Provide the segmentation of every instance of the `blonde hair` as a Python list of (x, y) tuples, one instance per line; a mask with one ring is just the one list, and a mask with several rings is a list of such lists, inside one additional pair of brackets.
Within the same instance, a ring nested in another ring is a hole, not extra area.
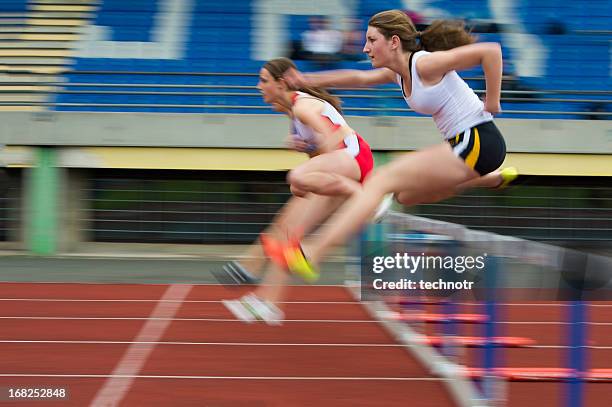
[(446, 50), (473, 43), (477, 40), (465, 29), (465, 25), (462, 21), (452, 20), (434, 20), (425, 31), (421, 32), (417, 31), (411, 19), (402, 10), (387, 10), (376, 14), (370, 18), (368, 25), (377, 28), (386, 39), (389, 39), (396, 35), (400, 38), (403, 52), (411, 52), (424, 50), (432, 52), (442, 50)]
[[(278, 58), (267, 61), (262, 67), (267, 70), (275, 80), (279, 81), (290, 68), (297, 69), (297, 68), (293, 61), (287, 58)], [(341, 102), (339, 98), (332, 95), (325, 89), (313, 86), (304, 86), (294, 90), (297, 90), (311, 95), (316, 98), (321, 99), (331, 104), (337, 111), (341, 113)]]

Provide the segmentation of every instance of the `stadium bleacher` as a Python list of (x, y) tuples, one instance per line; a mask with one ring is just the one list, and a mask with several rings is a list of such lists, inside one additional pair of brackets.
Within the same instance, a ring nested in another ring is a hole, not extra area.
[[(190, 3), (192, 10), (181, 17), (186, 29), (184, 48), (179, 59), (125, 58), (119, 46), (115, 58), (78, 57), (78, 52), (62, 52), (55, 56), (47, 51), (48, 70), (54, 67), (66, 84), (56, 92), (50, 92), (44, 105), (51, 110), (100, 111), (126, 111), (240, 113), (271, 113), (254, 88), (262, 61), (251, 60), (253, 44), (252, 17), (254, 1), (241, 0), (233, 2), (211, 1)], [(560, 6), (555, 2), (522, 2), (516, 10), (522, 24), (541, 39), (547, 50), (546, 73), (540, 77), (518, 78), (532, 94), (526, 96), (519, 93), (502, 101), (506, 117), (534, 117), (534, 112), (544, 118), (588, 119), (591, 110), (610, 111), (609, 95), (594, 92), (611, 90), (609, 42), (608, 36), (612, 12), (605, 1), (595, 1)], [(156, 22), (169, 17), (159, 15), (173, 7), (175, 1), (147, 0), (105, 0), (97, 2), (86, 2), (96, 7), (90, 15), (82, 15), (76, 25), (91, 24), (105, 28), (110, 36), (109, 41), (147, 44), (157, 39)], [(356, 115), (411, 115), (398, 92), (386, 92), (387, 87), (380, 91), (355, 90), (340, 92), (346, 113)], [(435, 4), (445, 15), (475, 20), (492, 20), (494, 16), (484, 0), (472, 0), (463, 2), (441, 1)], [(356, 16), (365, 23), (370, 15), (384, 9), (403, 6), (395, 0), (378, 1), (362, 0), (357, 3)], [(288, 16), (288, 39), (296, 40), (307, 25), (307, 15)], [(38, 2), (2, 1), (0, 12), (35, 12)], [(508, 60), (514, 56), (502, 33), (478, 33), (480, 41), (501, 41)], [(483, 90), (482, 72), (477, 69), (461, 73), (477, 91)], [(369, 67), (368, 62), (342, 61), (337, 67), (363, 69)], [(566, 34), (550, 34), (551, 24), (563, 24)], [(305, 70), (316, 69), (310, 62), (299, 61), (298, 65)], [(20, 66), (26, 70), (33, 67), (25, 61)], [(65, 45), (69, 51), (74, 48), (74, 42)], [(23, 51), (10, 57), (26, 55)], [(537, 93), (562, 90), (567, 92)], [(76, 5), (84, 3), (63, 1)]]

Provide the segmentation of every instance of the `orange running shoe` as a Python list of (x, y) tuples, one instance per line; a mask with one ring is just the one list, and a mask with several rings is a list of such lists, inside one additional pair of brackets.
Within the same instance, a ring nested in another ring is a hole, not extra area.
[(283, 251), (287, 269), (292, 273), (297, 275), (305, 281), (309, 283), (314, 283), (320, 277), (320, 273), (317, 267), (316, 267), (308, 261), (298, 240), (294, 240), (285, 247)]

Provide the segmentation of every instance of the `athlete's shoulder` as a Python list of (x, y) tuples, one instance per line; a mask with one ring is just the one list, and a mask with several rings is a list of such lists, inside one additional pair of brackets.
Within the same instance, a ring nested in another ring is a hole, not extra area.
[(298, 112), (313, 111), (321, 111), (324, 107), (325, 103), (324, 101), (306, 93), (299, 93), (295, 99), (292, 109), (294, 114), (297, 114)]

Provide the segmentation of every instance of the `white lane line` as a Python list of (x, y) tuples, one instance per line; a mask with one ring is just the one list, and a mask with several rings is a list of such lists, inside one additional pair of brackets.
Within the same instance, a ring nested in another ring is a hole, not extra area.
[(210, 346), (277, 346), (300, 347), (300, 346), (311, 347), (401, 347), (404, 345), (398, 344), (377, 344), (339, 343), (263, 343), (241, 342), (196, 342), (174, 341), (142, 341), (138, 342), (130, 341), (119, 341), (75, 340), (0, 340), (0, 343), (39, 344), (132, 344), (155, 345), (187, 345)]
[(233, 380), (314, 380), (323, 381), (327, 380), (352, 381), (443, 381), (447, 379), (435, 377), (330, 377), (308, 376), (204, 376), (170, 375), (122, 375), (114, 374), (108, 375), (86, 374), (23, 374), (1, 373), (0, 377), (34, 377), (57, 378), (106, 378), (133, 379), (139, 378), (148, 379), (180, 379)]
[[(387, 348), (402, 347), (405, 345), (399, 344), (376, 344), (366, 343), (362, 344), (346, 343), (263, 343), (241, 342), (196, 342), (174, 341), (159, 341), (157, 342), (138, 342), (141, 344), (192, 346), (262, 346), (307, 347), (370, 347)], [(0, 344), (10, 344), (14, 343), (23, 344), (75, 344), (79, 345), (98, 344), (131, 344), (137, 342), (127, 341), (105, 341), (83, 340), (0, 340)], [(566, 345), (528, 345), (523, 348), (555, 348), (564, 349), (569, 347)], [(612, 346), (596, 345), (585, 345), (584, 348), (605, 350), (612, 349)]]
[[(153, 302), (157, 303), (162, 301), (162, 300), (148, 299), (67, 299), (45, 298), (0, 298), (0, 301), (13, 301), (36, 302), (147, 302), (145, 303)], [(313, 304), (336, 305), (359, 305), (359, 303), (355, 301), (287, 301), (280, 303), (287, 304)], [(185, 300), (179, 302), (186, 303), (221, 303), (223, 300)], [(165, 302), (177, 302), (177, 300), (163, 300)]]
[[(151, 314), (151, 319), (146, 321), (135, 339), (130, 345), (108, 379), (97, 393), (90, 405), (94, 407), (106, 407), (117, 406), (129, 391), (134, 379), (141, 370), (158, 341), (163, 335), (173, 318), (181, 306), (181, 300), (186, 298), (192, 287), (191, 285), (170, 285)], [(172, 303), (162, 300), (174, 300)]]
[[(13, 319), (34, 320), (162, 320), (185, 321), (210, 322), (238, 323), (243, 324), (242, 322), (232, 318), (167, 318), (133, 317), (83, 317), (61, 316), (0, 316), (0, 320), (6, 319), (9, 320)], [(282, 322), (289, 323), (367, 323), (379, 323), (378, 321), (372, 320), (349, 320), (345, 319), (341, 320), (331, 319), (286, 319)], [(558, 321), (496, 321), (497, 324), (520, 325), (567, 325), (571, 324), (570, 322)], [(587, 325), (604, 326), (612, 326), (612, 322), (587, 322)]]
[[(227, 322), (243, 324), (245, 323), (234, 318), (226, 319), (228, 318), (158, 318), (136, 317), (81, 317), (59, 316), (0, 316), (0, 320), (6, 319), (41, 320), (162, 320), (185, 321), (212, 322)], [(290, 322), (303, 323), (377, 323), (377, 321), (371, 320), (346, 320), (324, 319), (283, 319), (284, 323)]]

